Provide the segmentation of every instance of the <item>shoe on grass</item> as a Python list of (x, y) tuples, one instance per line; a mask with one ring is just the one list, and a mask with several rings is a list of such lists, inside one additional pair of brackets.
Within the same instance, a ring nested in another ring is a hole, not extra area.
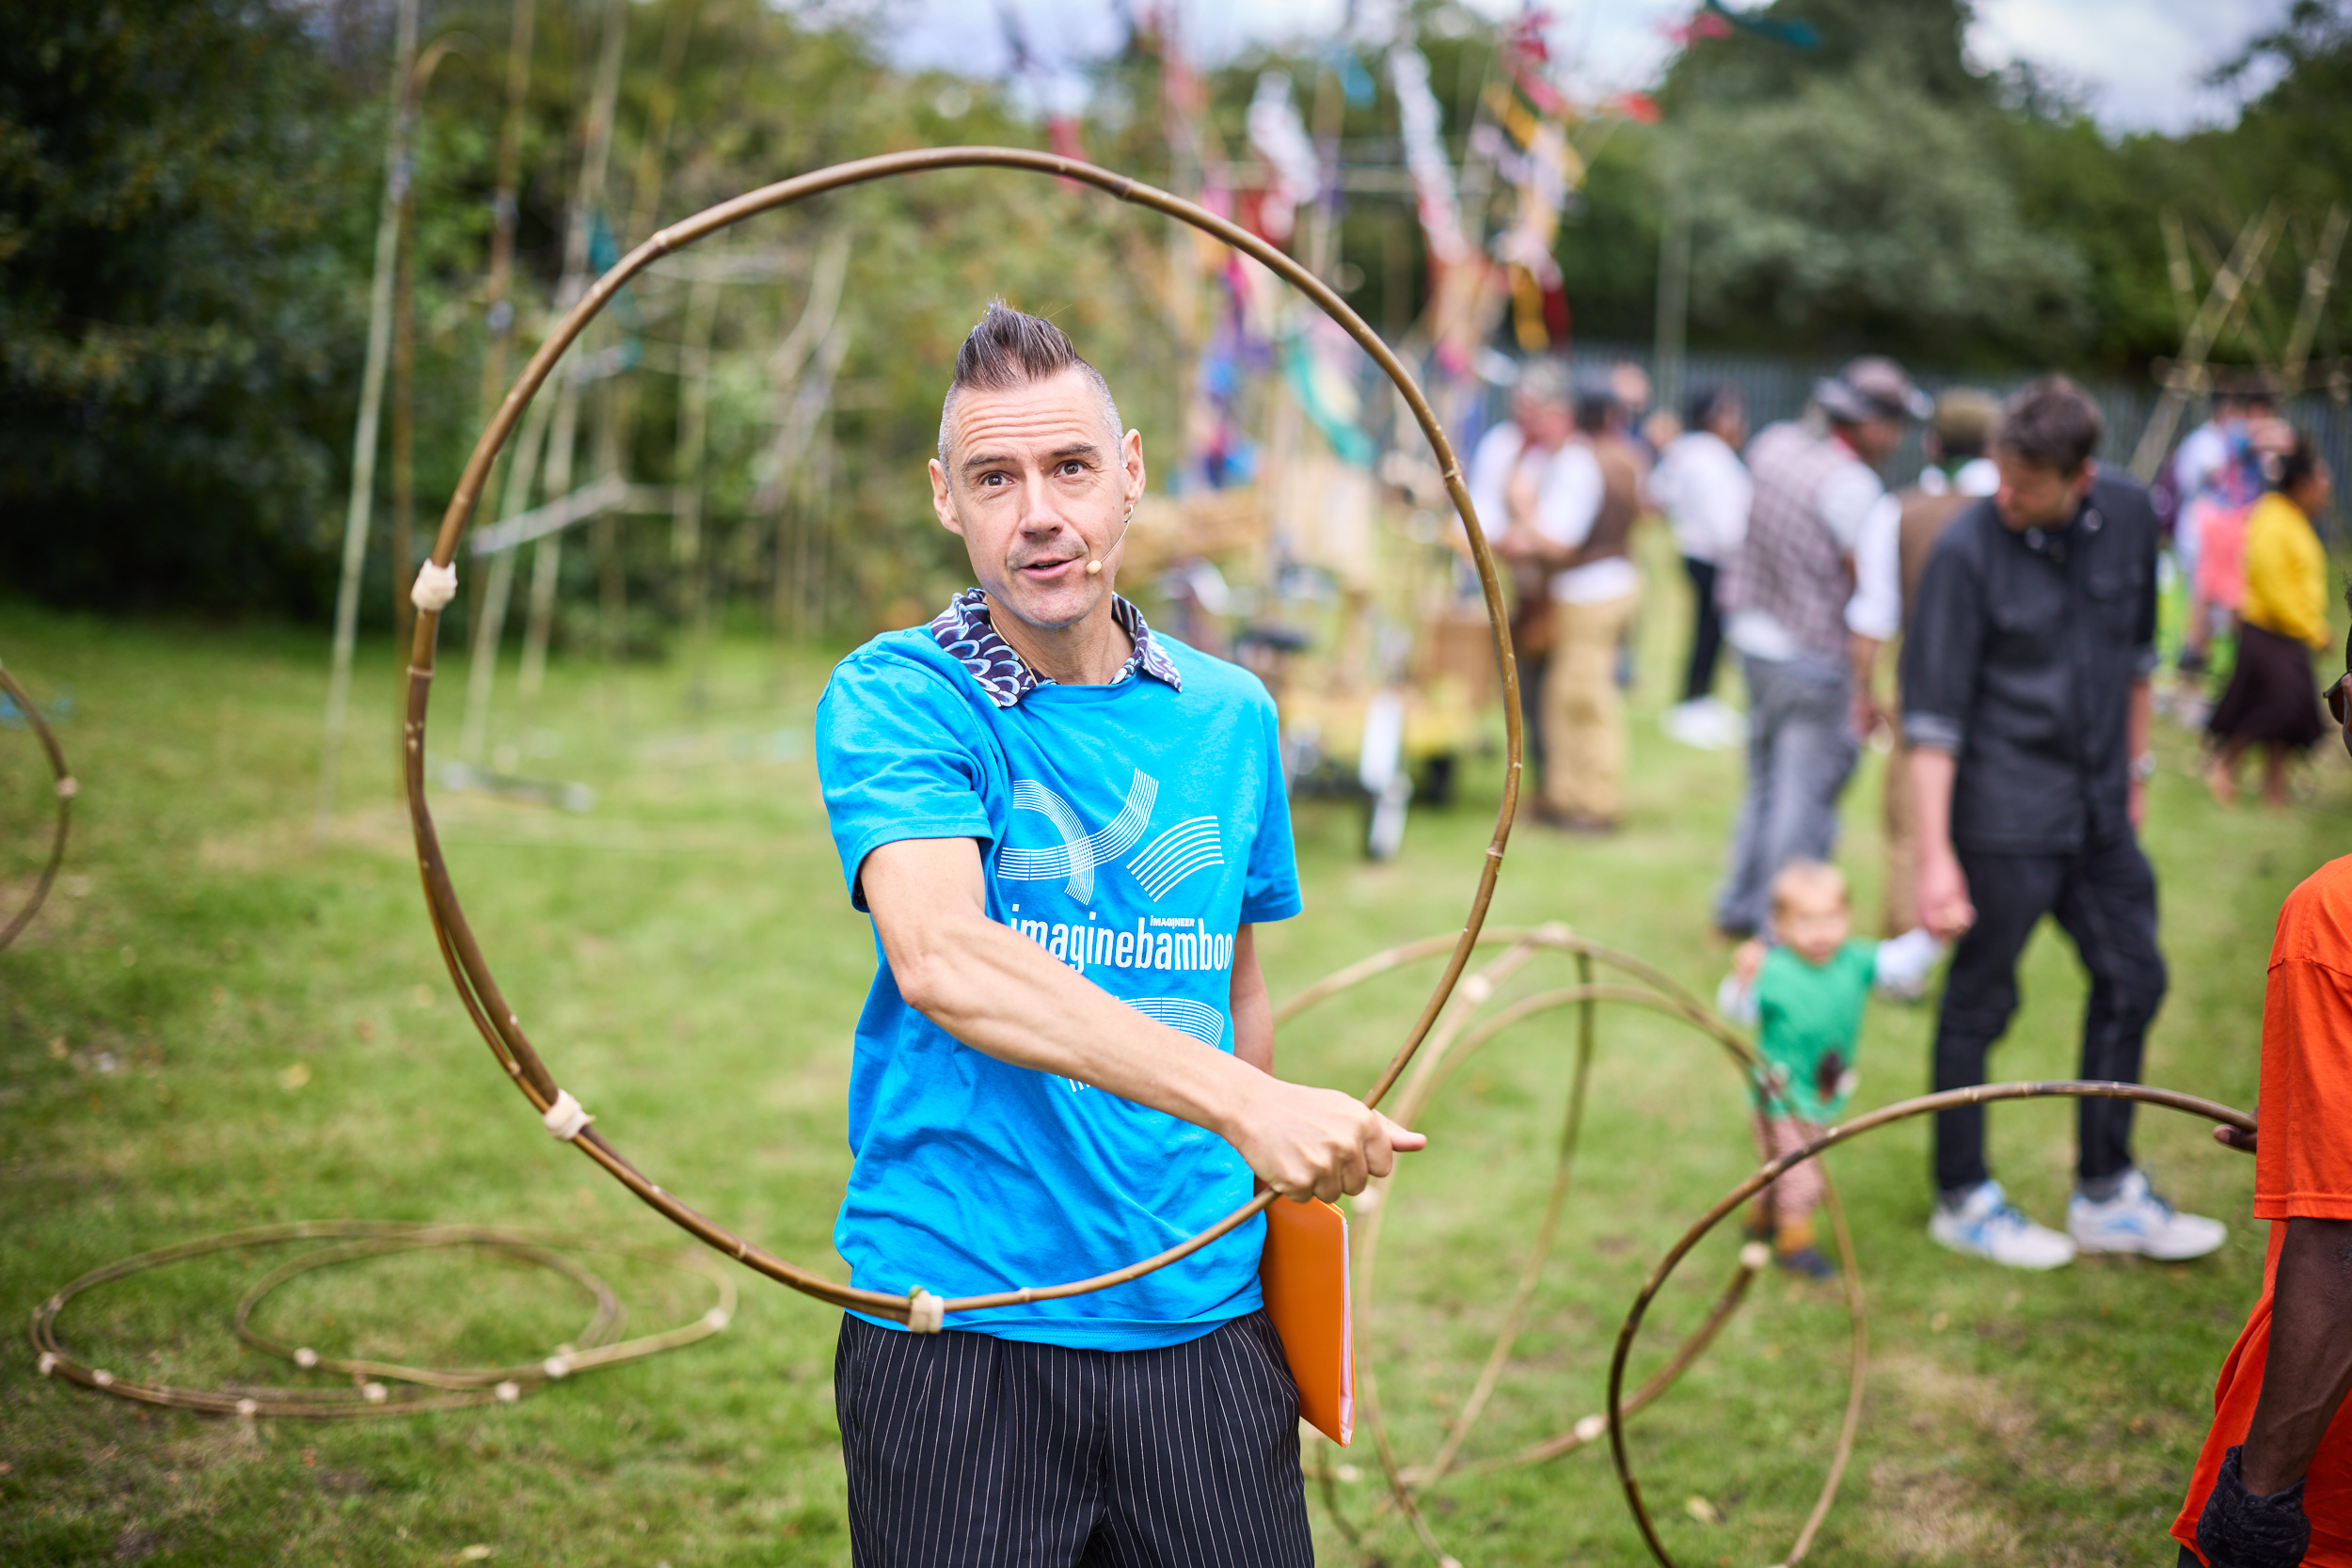
[(2176, 1261), (2203, 1257), (2222, 1246), (2228, 1232), (2224, 1224), (2209, 1218), (2178, 1212), (2151, 1191), (2143, 1174), (2135, 1168), (2125, 1174), (2121, 1187), (2108, 1201), (2093, 1201), (2077, 1190), (2069, 1203), (2068, 1230), (2077, 1249), (2084, 1252), (2137, 1254), (2159, 1260)]
[(2039, 1270), (2054, 1269), (2073, 1261), (2077, 1244), (2067, 1236), (2034, 1223), (2008, 1202), (1999, 1182), (1988, 1180), (1970, 1189), (1957, 1205), (1940, 1201), (1931, 1215), (1929, 1230), (1931, 1239), (1947, 1248), (2010, 1267)]
[(1681, 744), (1700, 750), (1729, 750), (1741, 744), (1745, 737), (1745, 718), (1738, 711), (1710, 696), (1684, 702), (1665, 711), (1660, 721), (1666, 736)]
[(1790, 1251), (1776, 1251), (1773, 1259), (1775, 1268), (1814, 1280), (1827, 1279), (1835, 1274), (1835, 1268), (1814, 1246), (1809, 1245)]

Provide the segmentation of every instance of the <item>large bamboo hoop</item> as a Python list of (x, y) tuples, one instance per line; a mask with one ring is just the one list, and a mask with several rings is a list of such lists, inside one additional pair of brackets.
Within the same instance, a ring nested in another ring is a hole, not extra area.
[[(449, 569), (496, 457), (562, 356), (628, 281), (657, 260), (754, 215), (787, 207), (820, 194), (893, 177), (956, 168), (1005, 168), (1055, 177), (1173, 217), (1253, 258), (1297, 289), (1345, 330), (1391, 379), (1429, 444), (1466, 533), (1489, 618), (1501, 680), (1506, 736), (1504, 782), (1494, 831), (1484, 854), (1467, 920), (1433, 990), (1363, 1101), (1375, 1107), (1400, 1076), (1438, 1016), (1474, 949), (1495, 887), (1519, 794), (1522, 749), (1518, 681), (1500, 576), (1448, 437), (1411, 373), (1384, 341), (1328, 286), (1291, 257), (1229, 220), (1153, 186), (1083, 162), (1026, 149), (963, 147), (911, 150), (841, 164), (755, 190), (660, 230), (602, 276), (542, 343), (478, 440), (446, 511), (430, 558), (436, 568)], [(425, 790), (424, 740), (439, 612), (421, 606), (412, 643), (404, 750), (407, 794), (428, 912), (460, 999), (501, 1066), (542, 1117), (554, 1110), (577, 1147), (646, 1205), (709, 1245), (785, 1285), (834, 1306), (901, 1322), (910, 1321), (914, 1301), (838, 1284), (766, 1250), (666, 1192), (624, 1157), (603, 1133), (577, 1122), (576, 1109), (522, 1029), (464, 914), (442, 854)], [(1263, 1211), (1275, 1196), (1269, 1190), (1174, 1248), (1092, 1278), (928, 1303), (946, 1314), (1070, 1297), (1125, 1283), (1197, 1252)]]
[(56, 737), (38, 706), (4, 666), (0, 666), (0, 692), (5, 692), (24, 716), (47, 755), (53, 774), (56, 813), (49, 856), (25, 904), (0, 929), (0, 949), (5, 949), (31, 922), (51, 891), (65, 852), (69, 832), (72, 802), (78, 793), (78, 782), (69, 769)]
[[(1948, 1109), (2000, 1101), (2065, 1097), (2127, 1100), (2179, 1111), (2249, 1133), (2256, 1132), (2255, 1117), (2231, 1107), (2176, 1091), (2132, 1084), (2100, 1081), (2043, 1081), (1979, 1085), (1928, 1095), (1888, 1105), (1834, 1128), (1801, 1148), (1764, 1164), (1710, 1208), (1655, 1265), (1621, 1327), (1611, 1365), (1606, 1415), (1613, 1459), (1629, 1507), (1646, 1545), (1662, 1568), (1677, 1568), (1656, 1530), (1632, 1469), (1624, 1432), (1624, 1418), (1630, 1408), (1622, 1400), (1625, 1369), (1646, 1310), (1683, 1259), (1727, 1215), (1787, 1171), (1834, 1147), (1899, 1121)], [(1828, 1513), (1853, 1446), (1864, 1388), (1861, 1359), (1867, 1321), (1850, 1265), (1848, 1278), (1851, 1303), (1856, 1316), (1856, 1359), (1846, 1416), (1822, 1490), (1789, 1552), (1777, 1568), (1791, 1568), (1805, 1556)], [(1832, 1212), (1841, 1251), (1851, 1259), (1851, 1243), (1833, 1194)]]

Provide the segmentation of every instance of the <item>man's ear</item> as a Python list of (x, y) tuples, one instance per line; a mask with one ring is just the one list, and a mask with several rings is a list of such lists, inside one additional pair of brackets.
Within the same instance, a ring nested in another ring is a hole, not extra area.
[(950, 478), (944, 465), (936, 457), (928, 463), (935, 514), (942, 526), (949, 531), (961, 537), (964, 531), (961, 519), (956, 510), (952, 494)]
[(1142, 438), (1138, 429), (1129, 429), (1121, 441), (1121, 462), (1126, 495), (1130, 505), (1139, 501), (1147, 488), (1148, 478), (1142, 449)]

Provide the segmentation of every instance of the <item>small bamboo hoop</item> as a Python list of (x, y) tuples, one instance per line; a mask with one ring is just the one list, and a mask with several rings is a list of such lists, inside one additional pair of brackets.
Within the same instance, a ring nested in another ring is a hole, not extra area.
[[(1409, 371), (1338, 293), (1292, 258), (1239, 226), (1167, 192), (1082, 161), (1018, 148), (964, 147), (917, 150), (836, 165), (747, 193), (656, 232), (598, 278), (542, 343), (476, 443), (443, 517), (430, 558), (436, 570), (450, 568), (498, 453), (562, 356), (630, 278), (665, 255), (748, 218), (832, 191), (896, 176), (955, 168), (992, 167), (1022, 170), (1091, 187), (1184, 222), (1261, 262), (1297, 289), (1343, 327), (1388, 375), (1428, 441), (1467, 535), (1489, 619), (1499, 668), (1506, 735), (1506, 763), (1502, 799), (1465, 927), (1432, 992), (1363, 1102), (1375, 1107), (1400, 1076), (1438, 1016), (1471, 954), (1495, 889), (1520, 788), (1522, 740), (1518, 678), (1500, 575), (1448, 437)], [(579, 1121), (576, 1101), (558, 1107), (563, 1091), (521, 1027), (463, 912), (446, 864), (426, 797), (424, 738), (439, 611), (420, 606), (411, 650), (403, 752), (407, 792), (428, 914), (461, 1002), (501, 1065), (543, 1118), (554, 1111), (572, 1130), (566, 1139), (648, 1206), (711, 1247), (795, 1290), (836, 1307), (905, 1323), (914, 1302), (836, 1283), (757, 1246), (651, 1181), (601, 1133)], [(1189, 1239), (1152, 1257), (1091, 1278), (923, 1303), (948, 1314), (1071, 1297), (1126, 1283), (1193, 1254), (1260, 1213), (1277, 1196), (1269, 1189)]]
[[(1677, 1568), (1656, 1530), (1631, 1467), (1624, 1432), (1623, 1384), (1626, 1365), (1646, 1310), (1682, 1259), (1727, 1215), (1790, 1168), (1841, 1143), (1910, 1117), (1999, 1101), (2064, 1097), (2127, 1100), (2175, 1110), (2250, 1133), (2257, 1130), (2254, 1117), (2228, 1106), (2169, 1089), (2106, 1081), (2042, 1081), (1979, 1085), (1936, 1093), (1891, 1104), (1832, 1129), (1811, 1142), (1764, 1164), (1709, 1209), (1655, 1265), (1621, 1327), (1611, 1366), (1606, 1414), (1613, 1458), (1626, 1497), (1645, 1544), (1662, 1568)], [(1856, 1373), (1850, 1387), (1847, 1418), (1821, 1493), (1791, 1549), (1776, 1568), (1792, 1568), (1804, 1557), (1828, 1513), (1852, 1449), (1864, 1388), (1860, 1362), (1867, 1318), (1849, 1270), (1850, 1290), (1856, 1317)], [(1851, 1259), (1851, 1246), (1842, 1212), (1832, 1207), (1841, 1250)]]
[(321, 1268), (427, 1247), (470, 1244), (496, 1250), (563, 1275), (589, 1295), (596, 1307), (589, 1323), (568, 1346), (586, 1350), (611, 1344), (623, 1316), (618, 1297), (606, 1280), (575, 1260), (546, 1247), (508, 1238), (433, 1232), (414, 1235), (358, 1240), (314, 1250), (283, 1262), (252, 1286), (235, 1307), (230, 1323), (237, 1338), (254, 1348), (310, 1370), (366, 1378), (390, 1378), (417, 1385), (450, 1389), (494, 1387), (498, 1383), (530, 1377), (547, 1359), (490, 1369), (442, 1369), (322, 1355), (312, 1350), (289, 1344), (253, 1328), (251, 1319), (262, 1301), (295, 1277)]
[[(230, 1232), (146, 1252), (90, 1272), (69, 1283), (33, 1310), (30, 1331), (40, 1372), (124, 1400), (213, 1415), (330, 1419), (421, 1413), (515, 1401), (554, 1378), (641, 1359), (707, 1338), (724, 1329), (739, 1305), (733, 1275), (700, 1253), (669, 1254), (593, 1238), (496, 1227), (378, 1221), (305, 1221)], [(309, 1355), (249, 1332), (247, 1319), (260, 1299), (300, 1271), (397, 1250), (462, 1244), (501, 1249), (564, 1274), (595, 1296), (598, 1308), (578, 1349), (564, 1348), (541, 1361), (510, 1368), (450, 1370)], [(56, 1337), (56, 1321), (69, 1302), (91, 1289), (153, 1268), (225, 1251), (307, 1240), (344, 1242), (275, 1269), (241, 1299), (233, 1318), (240, 1338), (311, 1370), (347, 1372), (366, 1383), (351, 1389), (288, 1387), (199, 1389), (125, 1379), (76, 1358)], [(658, 1262), (701, 1275), (715, 1286), (716, 1304), (688, 1324), (626, 1340), (610, 1339), (620, 1321), (620, 1306), (608, 1284), (585, 1267), (560, 1257), (558, 1247), (598, 1251)], [(381, 1378), (443, 1390), (435, 1394), (388, 1388)]]
[(48, 756), (55, 782), (56, 815), (49, 857), (27, 901), (0, 929), (0, 949), (5, 949), (30, 923), (49, 895), (63, 859), (68, 840), (72, 802), (78, 793), (78, 782), (71, 773), (55, 735), (39, 707), (5, 667), (0, 665), (0, 692), (5, 692), (25, 717)]
[[(1359, 1402), (1380, 1460), (1392, 1505), (1411, 1526), (1425, 1550), (1440, 1564), (1454, 1564), (1418, 1504), (1417, 1491), (1451, 1473), (1475, 1473), (1548, 1462), (1598, 1440), (1587, 1418), (1515, 1452), (1463, 1465), (1457, 1459), (1506, 1366), (1553, 1241), (1579, 1144), (1592, 1054), (1597, 1041), (1597, 1004), (1610, 1002), (1645, 1008), (1687, 1023), (1723, 1047), (1745, 1084), (1753, 1084), (1759, 1060), (1748, 1040), (1671, 976), (1634, 956), (1583, 938), (1558, 923), (1530, 929), (1488, 928), (1480, 942), (1508, 946), (1460, 987), (1460, 1005), (1441, 1020), (1420, 1056), (1399, 1101), (1397, 1117), (1409, 1126), (1470, 1056), (1511, 1026), (1542, 1013), (1573, 1005), (1579, 1011), (1576, 1055), (1554, 1174), (1534, 1252), (1524, 1267), (1486, 1364), (1438, 1454), (1424, 1465), (1400, 1466), (1389, 1436), (1374, 1377), (1367, 1370)], [(1659, 1398), (1697, 1360), (1742, 1301), (1759, 1271), (1745, 1250), (1706, 1318), (1623, 1406), (1628, 1418)], [(1450, 939), (1438, 937), (1376, 953), (1311, 986), (1276, 1011), (1278, 1023), (1371, 978), (1442, 950)], [(1499, 984), (1544, 949), (1574, 956), (1579, 984), (1522, 997), (1483, 1019), (1478, 1015)], [(1851, 1379), (1858, 1387), (1865, 1369), (1858, 1268), (1833, 1181), (1821, 1172), (1836, 1234), (1849, 1309), (1856, 1336)], [(1368, 1307), (1388, 1200), (1383, 1182), (1358, 1202), (1367, 1221), (1358, 1244), (1357, 1294)], [(1362, 1546), (1362, 1536), (1340, 1510), (1327, 1449), (1315, 1449), (1316, 1473), (1327, 1512), (1351, 1543)], [(1594, 981), (1596, 962), (1639, 981), (1635, 986)], [(1858, 1402), (1850, 1399), (1849, 1421), (1858, 1418)]]

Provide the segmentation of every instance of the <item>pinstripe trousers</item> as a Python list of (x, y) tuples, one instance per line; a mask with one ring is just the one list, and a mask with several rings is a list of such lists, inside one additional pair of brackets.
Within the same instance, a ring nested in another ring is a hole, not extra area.
[(1300, 1466), (1296, 1388), (1272, 1323), (1259, 1310), (1181, 1345), (1122, 1352), (1064, 1348), (957, 1331), (917, 1336), (845, 1315), (836, 1354), (835, 1385), (855, 1568), (1308, 1568), (1313, 1560)]

